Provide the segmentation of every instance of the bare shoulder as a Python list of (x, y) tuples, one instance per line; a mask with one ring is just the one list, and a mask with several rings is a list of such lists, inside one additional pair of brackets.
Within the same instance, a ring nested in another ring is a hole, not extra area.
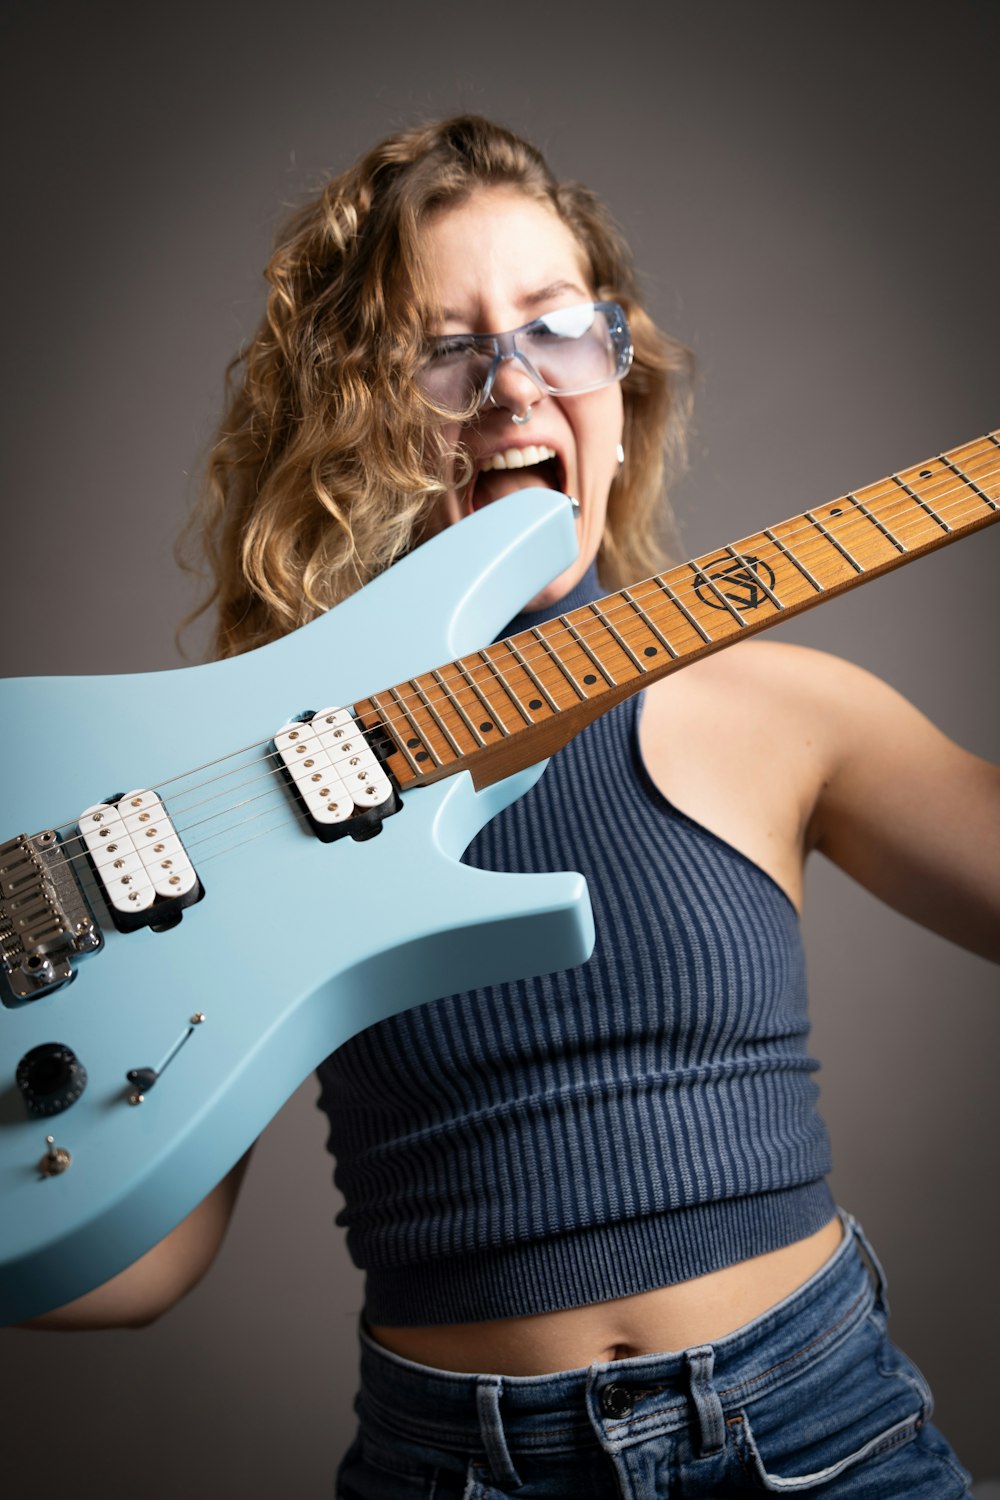
[(765, 641), (747, 641), (713, 654), (661, 682), (651, 691), (665, 699), (695, 694), (707, 702), (714, 699), (722, 706), (736, 698), (759, 704), (761, 712), (809, 716), (817, 730), (825, 722), (825, 710), (835, 715), (865, 699), (905, 702), (892, 688), (860, 667), (825, 652), (790, 643)]
[(962, 761), (974, 760), (894, 687), (859, 665), (825, 652), (789, 643), (749, 641), (701, 661), (679, 676), (673, 704), (697, 701), (700, 712), (723, 714), (737, 705), (744, 722), (767, 724), (773, 734), (807, 751), (816, 775), (816, 796), (834, 804), (837, 790), (854, 771), (868, 782), (894, 773), (916, 777), (931, 768), (953, 772)]
[(804, 854), (816, 848), (880, 897), (919, 922), (980, 953), (997, 956), (1000, 917), (1000, 771), (956, 744), (898, 691), (863, 668), (820, 651), (784, 643), (750, 641), (736, 645), (666, 678), (649, 693), (643, 731), (645, 752), (653, 777), (680, 806), (726, 836), (777, 878), (796, 900)]
[(883, 712), (903, 711), (918, 712), (906, 699), (882, 679), (854, 663), (813, 648), (790, 643), (750, 640), (708, 656), (659, 685), (662, 690), (676, 685), (708, 695), (756, 695), (772, 709), (778, 707), (815, 714), (822, 708), (835, 717), (860, 708)]
[(773, 684), (776, 691), (810, 687), (820, 679), (834, 686), (855, 676), (870, 677), (862, 668), (829, 653), (793, 643), (751, 639), (703, 658), (681, 675), (699, 676), (707, 683), (711, 680), (729, 683), (749, 676), (760, 685)]

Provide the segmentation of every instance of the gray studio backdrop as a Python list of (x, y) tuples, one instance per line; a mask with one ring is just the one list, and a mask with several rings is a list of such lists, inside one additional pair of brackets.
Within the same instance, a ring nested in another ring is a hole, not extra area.
[[(305, 3), (139, 7), (38, 2), (4, 7), (8, 230), (5, 236), (4, 670), (16, 674), (117, 672), (178, 666), (172, 631), (194, 597), (171, 551), (219, 403), (223, 367), (262, 309), (261, 269), (283, 208), (393, 128), (464, 107), (493, 114), (539, 141), (561, 175), (583, 177), (606, 196), (633, 241), (654, 315), (696, 348), (702, 373), (690, 474), (675, 498), (686, 552), (702, 552), (997, 426), (996, 7), (988, 4), (617, 3), (599, 18), (572, 6)], [(223, 1255), (205, 1282), (159, 1325), (138, 1333), (0, 1335), (0, 1473), (10, 1494), (42, 1473), (47, 1491), (110, 1495), (323, 1495), (351, 1433), (355, 1322), (363, 1287), (341, 1244), (314, 1085), (307, 1081), (264, 1136)], [(898, 918), (818, 861), (809, 878), (806, 924), (823, 1105), (835, 1142), (837, 1196), (864, 1220), (890, 1270), (895, 1334), (936, 1386), (939, 1420), (980, 1480), (995, 1472), (998, 999), (997, 970)], [(971, 749), (1000, 759), (995, 653), (1000, 534), (994, 529), (940, 552), (785, 627), (783, 637), (839, 652), (883, 675)], [(55, 702), (41, 733), (71, 735)]]

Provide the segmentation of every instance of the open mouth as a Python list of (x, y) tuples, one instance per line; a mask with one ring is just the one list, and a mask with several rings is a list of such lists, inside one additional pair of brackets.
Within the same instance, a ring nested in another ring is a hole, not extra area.
[(551, 447), (540, 444), (508, 449), (489, 456), (477, 471), (467, 494), (467, 503), (470, 510), (478, 510), (498, 499), (528, 487), (538, 487), (564, 492), (564, 477), (562, 461)]

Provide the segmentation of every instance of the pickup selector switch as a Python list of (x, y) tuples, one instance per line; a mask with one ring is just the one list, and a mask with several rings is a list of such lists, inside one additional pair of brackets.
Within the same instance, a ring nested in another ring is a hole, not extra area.
[(36, 1046), (22, 1057), (17, 1067), (16, 1078), (28, 1114), (33, 1117), (44, 1118), (60, 1113), (74, 1104), (83, 1092), (87, 1081), (86, 1070), (74, 1052), (67, 1045), (52, 1042)]

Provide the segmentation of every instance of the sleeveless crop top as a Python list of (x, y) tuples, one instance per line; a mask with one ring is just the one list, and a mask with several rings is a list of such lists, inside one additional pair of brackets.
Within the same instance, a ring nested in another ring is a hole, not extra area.
[[(441, 998), (373, 1025), (338, 1049), (318, 1069), (329, 1134), (352, 1259), (366, 1270), (366, 1316), (372, 1324), (411, 1326), (519, 1316), (618, 1298), (696, 1276), (792, 1242), (821, 1228), (834, 1211), (828, 1187), (829, 1148), (808, 1056), (805, 968), (797, 915), (785, 892), (752, 861), (669, 804), (649, 778), (638, 748), (638, 695), (599, 717), (553, 758), (536, 787), (487, 825), (464, 856), (471, 864), (508, 871), (576, 869), (587, 877), (598, 931), (594, 955), (578, 968)], [(600, 595), (593, 570), (561, 605), (563, 612)], [(519, 616), (503, 634), (534, 625), (548, 613)]]

